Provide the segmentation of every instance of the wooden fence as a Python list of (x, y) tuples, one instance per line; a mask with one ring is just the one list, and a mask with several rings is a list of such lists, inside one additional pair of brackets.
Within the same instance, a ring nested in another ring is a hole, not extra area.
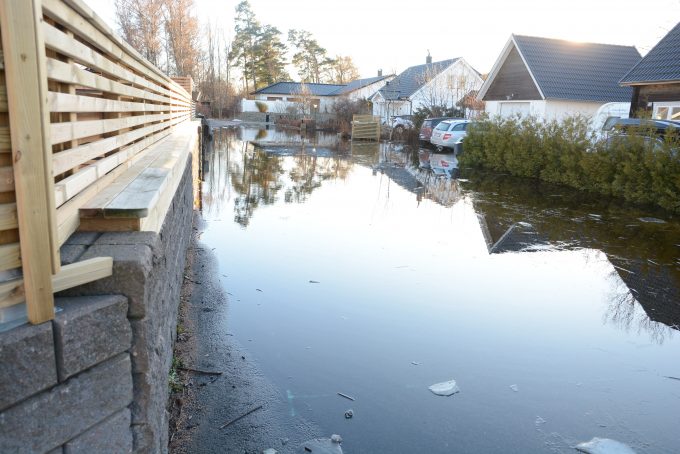
[(364, 139), (378, 141), (380, 140), (380, 117), (369, 115), (354, 115), (352, 123), (352, 140)]
[(25, 301), (29, 322), (38, 323), (53, 318), (53, 292), (96, 279), (111, 273), (111, 259), (97, 259), (61, 267), (59, 248), (79, 226), (79, 209), (88, 201), (138, 160), (149, 146), (171, 134), (176, 126), (190, 119), (192, 108), (191, 94), (142, 57), (121, 39), (80, 0), (0, 0), (0, 31), (2, 36), (0, 66), (0, 310)]

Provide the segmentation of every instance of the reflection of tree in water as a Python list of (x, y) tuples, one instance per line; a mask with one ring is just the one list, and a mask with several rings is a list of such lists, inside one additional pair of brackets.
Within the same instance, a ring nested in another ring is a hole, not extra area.
[(285, 201), (288, 203), (301, 203), (306, 201), (313, 191), (322, 185), (323, 181), (337, 179), (345, 180), (352, 166), (352, 162), (346, 159), (340, 159), (336, 157), (319, 157), (315, 155), (299, 154), (293, 157), (294, 165), (293, 169), (289, 172), (289, 177), (292, 185), (285, 190)]
[(615, 200), (608, 200), (581, 192), (532, 181), (468, 170), (464, 176), (470, 179), (465, 188), (471, 190), (476, 210), (484, 215), (492, 241), (496, 241), (506, 233), (509, 227), (519, 222), (527, 222), (547, 241), (564, 249), (576, 249), (587, 248), (603, 251), (616, 270), (612, 275), (615, 283), (605, 320), (627, 329), (636, 328), (648, 332), (654, 341), (663, 342), (672, 330), (680, 330), (680, 273), (677, 240), (680, 236), (680, 225), (672, 222), (660, 225), (641, 222), (639, 218), (649, 216), (644, 212)]
[(249, 148), (248, 143), (243, 143), (242, 162), (233, 166), (229, 169), (232, 185), (237, 194), (234, 202), (235, 222), (243, 226), (247, 226), (255, 210), (260, 204), (269, 205), (274, 203), (278, 192), (284, 186), (280, 179), (283, 172), (283, 157), (268, 155), (264, 150), (256, 148)]

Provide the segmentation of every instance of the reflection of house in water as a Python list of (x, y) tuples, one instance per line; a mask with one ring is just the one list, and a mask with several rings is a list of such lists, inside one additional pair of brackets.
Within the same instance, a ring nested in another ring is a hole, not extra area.
[[(571, 237), (560, 237), (542, 232), (531, 224), (523, 222), (514, 222), (508, 228), (506, 223), (495, 219), (487, 215), (479, 214), (479, 220), (490, 254), (497, 254), (517, 252), (529, 252), (549, 249), (556, 250), (573, 250), (587, 248), (598, 249), (605, 253), (609, 261), (613, 266), (616, 274), (626, 286), (629, 291), (624, 291), (613, 296), (614, 300), (610, 309), (611, 313), (608, 318), (613, 321), (625, 325), (631, 322), (635, 309), (635, 300), (639, 303), (649, 319), (680, 331), (680, 270), (669, 264), (663, 265), (656, 262), (651, 258), (637, 256), (612, 245), (609, 238), (601, 239), (591, 234), (586, 241), (580, 242)], [(640, 320), (647, 330), (654, 332), (655, 328), (645, 320)], [(568, 233), (567, 222), (574, 220), (563, 220), (563, 229), (551, 229)]]

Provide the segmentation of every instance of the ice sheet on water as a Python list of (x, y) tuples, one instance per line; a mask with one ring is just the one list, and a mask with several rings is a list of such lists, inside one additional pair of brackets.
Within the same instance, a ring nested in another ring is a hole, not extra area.
[(595, 437), (591, 441), (582, 443), (576, 446), (576, 450), (589, 454), (635, 454), (634, 450), (628, 446), (615, 440)]
[(428, 389), (436, 395), (443, 396), (450, 396), (461, 391), (457, 385), (455, 380), (451, 380), (445, 382), (433, 384)]
[(330, 438), (319, 438), (310, 440), (303, 443), (300, 447), (299, 453), (326, 454), (343, 454), (343, 452), (340, 444), (342, 440), (341, 437), (335, 435)]

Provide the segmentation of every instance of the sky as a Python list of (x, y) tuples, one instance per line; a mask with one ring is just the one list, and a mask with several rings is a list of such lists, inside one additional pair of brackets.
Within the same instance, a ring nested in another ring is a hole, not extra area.
[[(429, 50), (434, 61), (462, 57), (481, 73), (488, 73), (511, 34), (527, 35), (581, 41), (635, 46), (643, 56), (680, 20), (680, 0), (560, 0), (469, 0), (389, 1), (356, 0), (249, 0), (258, 21), (278, 27), (285, 35), (290, 28), (310, 31), (330, 55), (351, 56), (362, 77), (374, 77), (381, 68), (385, 74), (398, 73), (410, 66), (424, 63)], [(197, 13), (202, 22), (210, 22), (223, 30), (228, 39), (233, 37), (233, 17), (237, 0), (195, 0)], [(113, 0), (83, 0), (116, 30)]]

